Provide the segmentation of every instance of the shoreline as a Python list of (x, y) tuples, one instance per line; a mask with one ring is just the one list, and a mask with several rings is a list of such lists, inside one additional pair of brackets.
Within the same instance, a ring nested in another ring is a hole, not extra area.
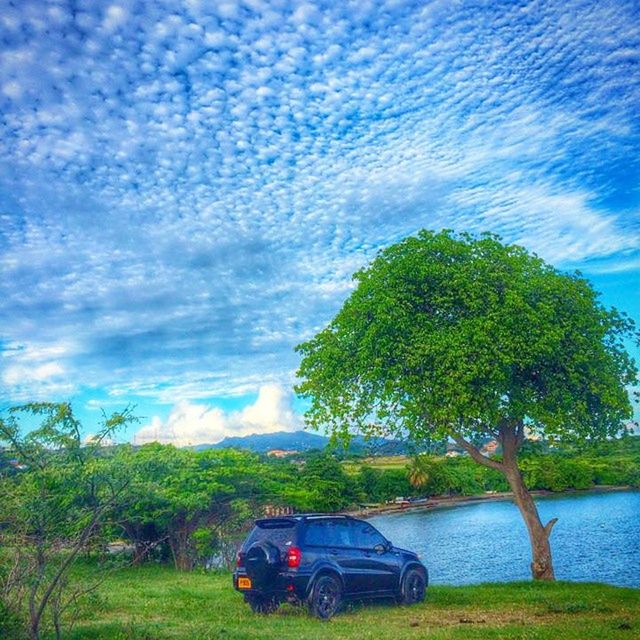
[[(449, 508), (484, 502), (513, 500), (513, 492), (497, 492), (493, 493), (465, 496), (434, 496), (423, 501), (405, 504), (385, 504), (375, 507), (347, 511), (343, 512), (347, 515), (365, 518), (374, 516), (408, 512)], [(569, 489), (555, 492), (548, 490), (534, 490), (530, 492), (533, 497), (549, 497), (569, 495), (580, 495), (584, 494), (639, 490), (636, 486), (598, 485), (587, 489)]]

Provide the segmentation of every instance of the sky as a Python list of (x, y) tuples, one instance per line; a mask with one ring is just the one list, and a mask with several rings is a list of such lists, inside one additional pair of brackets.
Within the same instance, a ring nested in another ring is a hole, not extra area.
[(0, 404), (4, 407), (29, 400), (70, 401), (90, 432), (102, 414), (134, 404), (141, 422), (121, 435), (125, 439), (195, 444), (232, 435), (300, 428), (302, 404), (291, 392), (299, 359), (292, 347), (323, 328), (352, 290), (351, 274), (372, 259), (378, 250), (422, 228), (496, 233), (535, 252), (561, 269), (580, 269), (602, 293), (602, 300), (640, 318), (640, 6), (636, 0), (550, 1), (368, 1), (292, 2), (281, 0), (94, 1), (0, 0)]

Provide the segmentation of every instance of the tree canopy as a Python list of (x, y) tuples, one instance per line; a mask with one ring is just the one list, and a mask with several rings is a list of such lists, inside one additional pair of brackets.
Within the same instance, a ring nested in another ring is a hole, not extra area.
[(323, 331), (297, 348), (302, 355), (297, 392), (311, 401), (307, 422), (346, 436), (354, 430), (372, 434), (392, 434), (436, 438), (457, 434), (464, 437), (497, 436), (500, 422), (519, 423), (548, 437), (590, 439), (616, 435), (633, 415), (627, 387), (637, 380), (637, 368), (625, 348), (624, 339), (638, 337), (632, 319), (617, 310), (605, 308), (589, 282), (578, 273), (563, 273), (518, 246), (502, 244), (496, 236), (423, 231), (381, 252), (370, 266), (354, 274), (357, 286), (338, 314)]

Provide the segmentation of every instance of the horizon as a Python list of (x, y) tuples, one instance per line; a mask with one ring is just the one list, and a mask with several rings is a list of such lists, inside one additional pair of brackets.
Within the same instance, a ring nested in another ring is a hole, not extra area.
[[(105, 4), (34, 1), (1, 4), (0, 59), (0, 408), (34, 400), (71, 402), (88, 435), (95, 430), (102, 408), (108, 413), (134, 404), (142, 422), (120, 434), (126, 440), (164, 439), (175, 443), (300, 429), (305, 405), (291, 390), (299, 358), (292, 349), (328, 323), (352, 290), (351, 275), (387, 246), (423, 228), (497, 233), (507, 242), (523, 245), (566, 273), (579, 269), (593, 284), (605, 306), (616, 306), (640, 323), (640, 51), (640, 7), (632, 1), (495, 4), (489, 7), (417, 2), (366, 3), (226, 1), (210, 7), (200, 3), (117, 1)], [(629, 344), (637, 363), (640, 350)]]

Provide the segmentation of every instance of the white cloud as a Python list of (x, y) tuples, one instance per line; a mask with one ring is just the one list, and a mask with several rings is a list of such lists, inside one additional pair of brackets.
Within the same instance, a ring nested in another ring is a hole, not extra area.
[[(637, 269), (640, 233), (636, 192), (640, 138), (638, 126), (637, 11), (634, 1), (535, 3), (530, 9), (487, 3), (454, 6), (446, 2), (231, 2), (80, 2), (73, 12), (61, 2), (47, 14), (39, 0), (21, 0), (18, 7), (3, 3), (0, 64), (0, 351), (12, 343), (46, 346), (74, 341), (75, 350), (32, 359), (1, 358), (0, 393), (8, 398), (53, 394), (63, 382), (72, 390), (89, 383), (114, 394), (189, 400), (256, 390), (261, 380), (287, 382), (298, 361), (292, 346), (329, 321), (349, 292), (351, 274), (387, 245), (423, 227), (496, 232), (559, 264), (575, 267), (601, 259), (608, 269)], [(39, 384), (19, 384), (26, 369)]]
[(37, 366), (31, 367), (20, 365), (9, 366), (3, 373), (3, 378), (4, 382), (10, 385), (16, 385), (28, 383), (45, 381), (59, 376), (63, 374), (64, 370), (61, 365), (55, 362), (48, 362)]
[(126, 21), (127, 17), (127, 12), (124, 7), (117, 5), (111, 5), (106, 9), (103, 25), (106, 29), (110, 31), (115, 29)]
[(74, 346), (70, 341), (49, 344), (35, 343), (7, 343), (1, 353), (0, 366), (0, 378), (4, 384), (14, 389), (14, 400), (22, 400), (50, 399), (52, 394), (68, 393), (73, 388), (65, 378), (68, 372), (64, 360), (74, 352)]
[(269, 433), (281, 431), (292, 431), (302, 427), (301, 418), (292, 410), (291, 397), (280, 385), (270, 384), (261, 386), (255, 402), (241, 411), (227, 413), (216, 407), (210, 407), (183, 401), (175, 405), (165, 422), (155, 415), (150, 423), (139, 430), (134, 437), (134, 443), (141, 444), (154, 441), (179, 446), (188, 446), (202, 444), (214, 444), (228, 436), (242, 436), (258, 433)]

